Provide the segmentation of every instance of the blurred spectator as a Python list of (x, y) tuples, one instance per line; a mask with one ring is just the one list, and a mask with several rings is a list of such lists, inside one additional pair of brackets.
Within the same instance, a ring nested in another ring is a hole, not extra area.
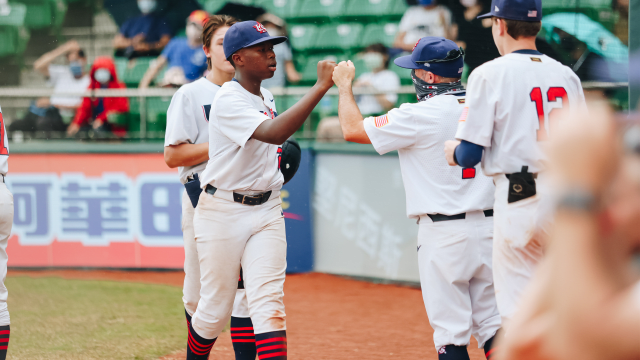
[(385, 91), (391, 91), (387, 94), (369, 95), (361, 95), (356, 98), (358, 107), (363, 115), (377, 115), (382, 114), (394, 107), (397, 101), (398, 97), (395, 92), (400, 88), (400, 79), (396, 73), (388, 69), (389, 63), (389, 57), (387, 48), (382, 43), (377, 43), (368, 46), (361, 56), (367, 71), (359, 76), (352, 86), (355, 88), (368, 88), (372, 90)]
[[(105, 137), (111, 132), (118, 136), (122, 136), (126, 133), (126, 128), (110, 124), (107, 122), (108, 115), (115, 113), (124, 113), (129, 111), (129, 103), (127, 97), (108, 97), (104, 98), (84, 98), (82, 104), (79, 108), (74, 119), (67, 129), (67, 135), (74, 135), (80, 131), (87, 132), (92, 132), (98, 137)], [(98, 57), (95, 60), (90, 72), (91, 83), (88, 89), (112, 89), (125, 88), (125, 84), (118, 82), (114, 61), (108, 57)]]
[(465, 56), (464, 60), (468, 67), (469, 73), (479, 66), (486, 62), (501, 56), (493, 40), (492, 31), (492, 22), (490, 18), (482, 19), (477, 19), (477, 16), (490, 11), (490, 1), (486, 0), (456, 0), (452, 5), (452, 10), (456, 24), (453, 27), (457, 33), (458, 45), (465, 49)]
[[(291, 83), (296, 83), (300, 81), (301, 76), (296, 70), (292, 60), (292, 54), (289, 42), (288, 41), (274, 46), (274, 51), (276, 55), (277, 66), (273, 77), (263, 81), (261, 86), (266, 88), (281, 87), (285, 87), (287, 79)], [(266, 13), (258, 17), (257, 21), (263, 24), (271, 36), (287, 36), (285, 22), (280, 18), (270, 13)]]
[[(54, 93), (67, 92), (84, 92), (91, 81), (86, 73), (87, 60), (84, 52), (75, 40), (71, 40), (37, 59), (34, 64), (34, 69), (46, 77), (50, 86), (54, 88)], [(41, 98), (32, 103), (26, 116), (11, 123), (8, 130), (29, 132), (38, 131), (66, 131), (66, 125), (62, 118), (70, 120), (75, 114), (82, 101), (82, 97), (73, 97), (53, 95), (49, 98)], [(66, 56), (66, 65), (56, 65), (51, 63), (61, 56)]]
[(138, 0), (137, 3), (142, 15), (133, 17), (126, 21), (122, 26), (119, 33), (114, 37), (114, 47), (116, 50), (116, 56), (123, 56), (128, 58), (132, 58), (142, 56), (158, 56), (171, 39), (171, 31), (165, 20), (154, 13), (157, 5), (156, 0)]
[(147, 88), (160, 71), (168, 62), (169, 66), (160, 85), (163, 86), (180, 86), (200, 78), (207, 69), (207, 63), (202, 44), (202, 30), (209, 17), (208, 13), (202, 10), (196, 10), (187, 18), (186, 33), (186, 38), (179, 37), (172, 39), (155, 62), (146, 72), (139, 85), (140, 88)]
[(624, 44), (628, 46), (629, 44), (628, 38), (629, 34), (629, 0), (613, 0), (612, 3), (613, 10), (618, 14), (618, 18), (614, 26), (613, 32), (615, 36), (619, 38)]
[(411, 51), (418, 40), (423, 37), (428, 36), (435, 36), (451, 38), (455, 35), (452, 31), (452, 16), (450, 10), (444, 6), (436, 4), (436, 0), (418, 0), (418, 6), (413, 6), (408, 8), (403, 16), (399, 25), (399, 30), (393, 45), (394, 47), (407, 51)]
[(559, 46), (560, 50), (567, 59), (563, 62), (567, 65), (577, 74), (581, 81), (612, 81), (605, 59), (600, 55), (589, 50), (586, 44), (574, 36), (558, 28), (554, 28), (554, 32), (558, 35), (560, 41)]

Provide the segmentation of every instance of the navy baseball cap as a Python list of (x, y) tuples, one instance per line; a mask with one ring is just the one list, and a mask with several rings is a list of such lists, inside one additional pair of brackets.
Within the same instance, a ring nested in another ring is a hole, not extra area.
[(236, 52), (241, 49), (262, 43), (270, 40), (275, 45), (283, 42), (287, 40), (287, 37), (283, 36), (270, 36), (264, 26), (260, 23), (256, 21), (243, 21), (232, 25), (227, 31), (223, 40), (223, 48), (226, 58), (228, 59)]
[(489, 13), (478, 16), (478, 18), (496, 17), (505, 19), (521, 21), (534, 22), (541, 21), (542, 17), (542, 4), (541, 0), (492, 0), (491, 6), (491, 10)]
[(423, 37), (418, 41), (414, 47), (411, 55), (399, 57), (394, 60), (395, 64), (400, 67), (410, 69), (422, 69), (443, 77), (457, 78), (462, 76), (464, 61), (463, 57), (464, 51), (457, 46), (453, 41), (440, 37)]

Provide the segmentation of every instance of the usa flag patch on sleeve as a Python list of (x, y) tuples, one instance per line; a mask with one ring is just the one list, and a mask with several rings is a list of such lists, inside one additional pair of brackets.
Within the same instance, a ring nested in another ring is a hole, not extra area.
[(379, 116), (374, 118), (374, 121), (375, 127), (380, 128), (388, 124), (389, 122), (388, 115), (382, 115), (384, 116)]
[(459, 122), (463, 122), (466, 121), (468, 115), (469, 109), (468, 107), (464, 107), (464, 108), (459, 119)]

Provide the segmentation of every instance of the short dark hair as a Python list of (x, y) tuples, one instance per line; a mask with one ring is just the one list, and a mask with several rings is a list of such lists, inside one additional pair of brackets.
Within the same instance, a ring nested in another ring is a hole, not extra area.
[[(84, 50), (82, 49), (78, 49), (76, 53), (78, 57), (78, 58), (87, 60), (86, 59), (86, 55)], [(71, 52), (70, 52), (66, 54), (67, 58), (73, 53)]]
[[(506, 19), (501, 19), (505, 22), (508, 35), (517, 40), (521, 37), (533, 37), (537, 36), (541, 29), (541, 21), (534, 22), (522, 21)], [(496, 17), (493, 17), (495, 22)]]
[(388, 49), (384, 44), (380, 43), (374, 43), (367, 46), (364, 50), (364, 52), (377, 52), (386, 55), (386, 60), (384, 66), (386, 68), (388, 68), (390, 60), (389, 54), (388, 53)]

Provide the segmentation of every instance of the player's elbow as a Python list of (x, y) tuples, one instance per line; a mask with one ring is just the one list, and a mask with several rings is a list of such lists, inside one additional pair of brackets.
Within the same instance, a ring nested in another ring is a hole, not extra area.
[(165, 162), (169, 168), (175, 168), (179, 166), (178, 159), (174, 156), (175, 154), (174, 150), (170, 147), (165, 147), (164, 152), (164, 158)]
[(457, 162), (460, 166), (464, 168), (468, 168), (475, 167), (482, 159), (483, 151), (483, 147), (479, 145), (472, 143), (463, 140), (455, 149), (455, 157)]

